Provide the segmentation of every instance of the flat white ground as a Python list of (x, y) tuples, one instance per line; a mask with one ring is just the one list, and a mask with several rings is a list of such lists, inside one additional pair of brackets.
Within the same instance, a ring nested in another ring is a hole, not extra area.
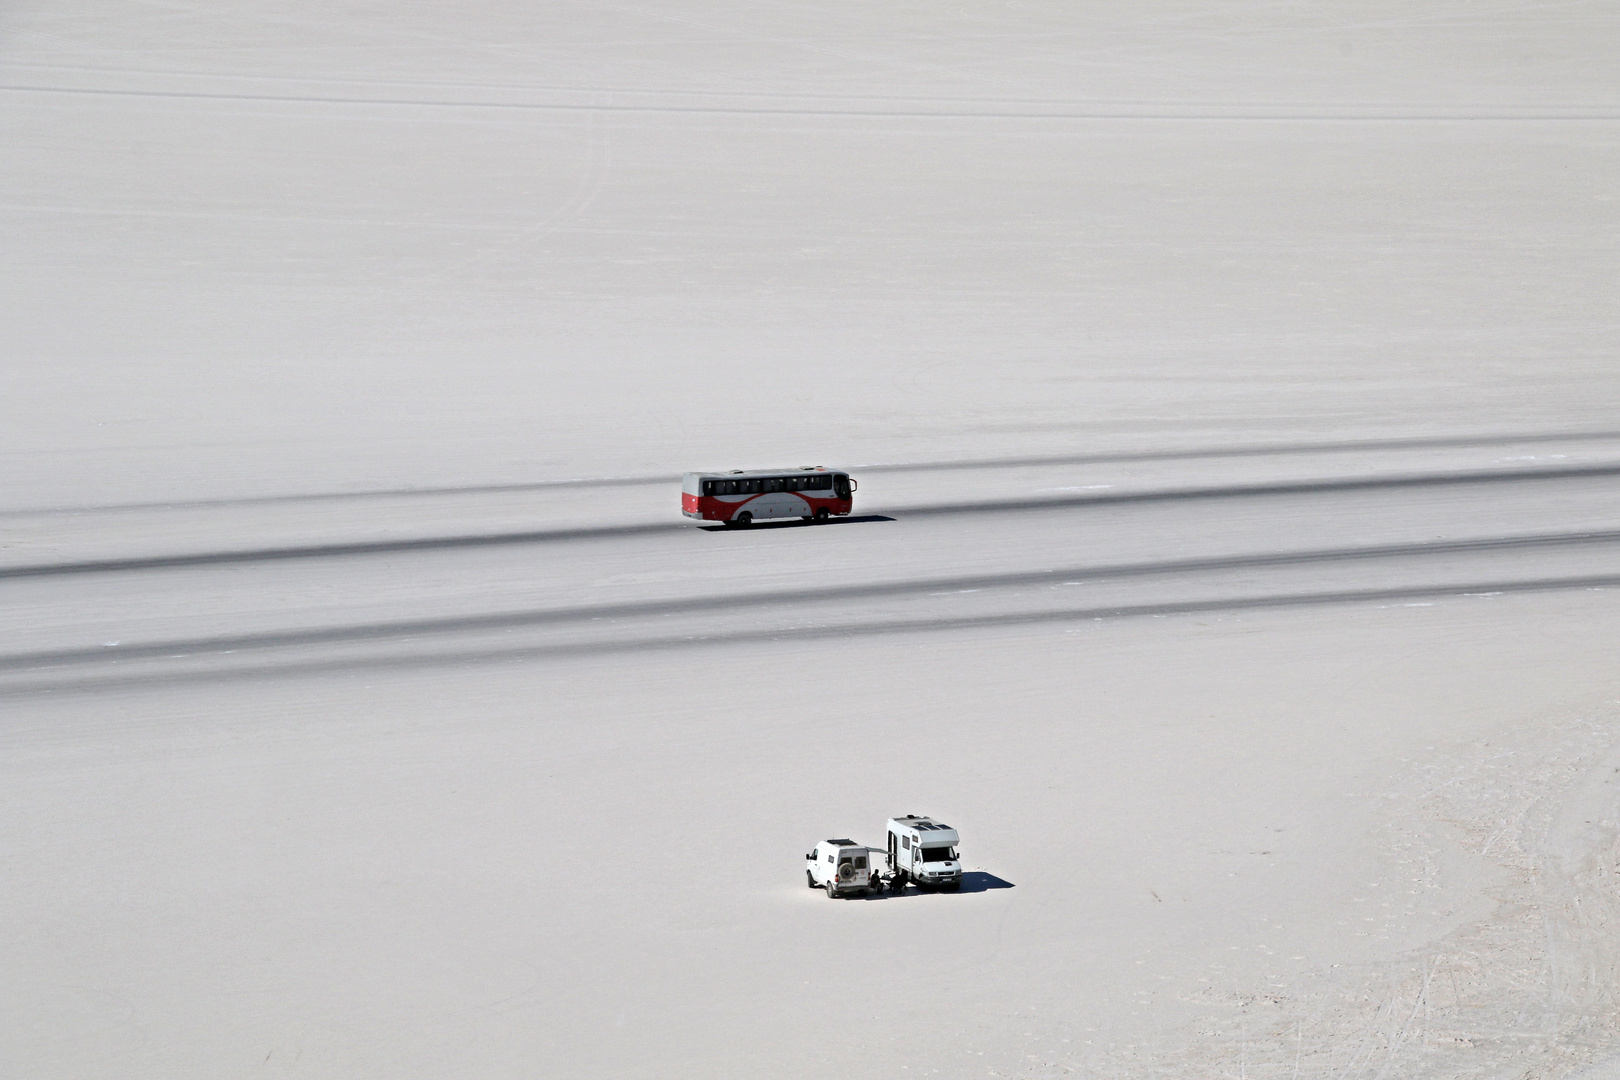
[[(1615, 315), (1620, 19), (1612, 5), (669, 5), (29, 3), (0, 16), (0, 1074), (23, 1077), (1613, 1076), (1620, 1071), (1620, 565), (1620, 322)], [(880, 844), (884, 817), (929, 812), (963, 832), (964, 893), (833, 902), (803, 886), (801, 853), (831, 835)], [(682, 520), (671, 476), (686, 468), (847, 465), (862, 483), (851, 520), (722, 532)]]

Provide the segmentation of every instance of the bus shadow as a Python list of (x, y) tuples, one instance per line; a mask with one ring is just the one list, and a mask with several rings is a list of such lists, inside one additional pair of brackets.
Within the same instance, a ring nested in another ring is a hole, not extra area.
[[(1014, 884), (992, 874), (984, 872), (964, 872), (957, 894), (982, 893), (988, 891), (1015, 888)], [(885, 890), (857, 898), (869, 901), (875, 901), (910, 898), (926, 895), (953, 895), (939, 890), (921, 890), (913, 886), (909, 886), (902, 891), (896, 893)]]
[(756, 522), (747, 527), (731, 526), (720, 524), (698, 526), (699, 531), (710, 533), (740, 533), (748, 531), (776, 531), (797, 528), (821, 528), (832, 526), (896, 521), (892, 517), (875, 514), (832, 518), (824, 522), (818, 523), (795, 519)]

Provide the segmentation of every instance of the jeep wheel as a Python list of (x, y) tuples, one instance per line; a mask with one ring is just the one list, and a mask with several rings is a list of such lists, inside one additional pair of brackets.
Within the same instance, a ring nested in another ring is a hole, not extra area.
[(807, 869), (806, 873), (807, 883), (807, 887), (814, 889), (817, 885), (811, 872)]
[(825, 886), (826, 895), (831, 899), (836, 899), (838, 894), (837, 891), (837, 884), (833, 881), (828, 881)]

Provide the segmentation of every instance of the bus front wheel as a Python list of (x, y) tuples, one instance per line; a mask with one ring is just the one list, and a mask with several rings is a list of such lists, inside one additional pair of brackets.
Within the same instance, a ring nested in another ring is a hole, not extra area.
[(830, 516), (829, 511), (826, 507), (821, 507), (816, 510), (813, 516), (814, 523), (819, 524), (823, 524), (827, 522)]

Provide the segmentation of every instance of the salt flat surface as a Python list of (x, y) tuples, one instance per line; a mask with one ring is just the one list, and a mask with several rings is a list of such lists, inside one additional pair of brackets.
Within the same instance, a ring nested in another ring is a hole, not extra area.
[[(1620, 585), (1620, 375), (1614, 362), (1620, 31), (1612, 5), (734, 5), (171, 5), (29, 2), (0, 14), (0, 836), (0, 1074), (22, 1076), (1260, 1076), (1605, 1077), (1619, 1070), (1620, 677), (1612, 663)], [(879, 844), (886, 816), (929, 812), (962, 830), (965, 891), (834, 903), (800, 883), (802, 852), (834, 834)], [(685, 468), (847, 466), (862, 483), (849, 521), (717, 531), (680, 518), (672, 478)]]

